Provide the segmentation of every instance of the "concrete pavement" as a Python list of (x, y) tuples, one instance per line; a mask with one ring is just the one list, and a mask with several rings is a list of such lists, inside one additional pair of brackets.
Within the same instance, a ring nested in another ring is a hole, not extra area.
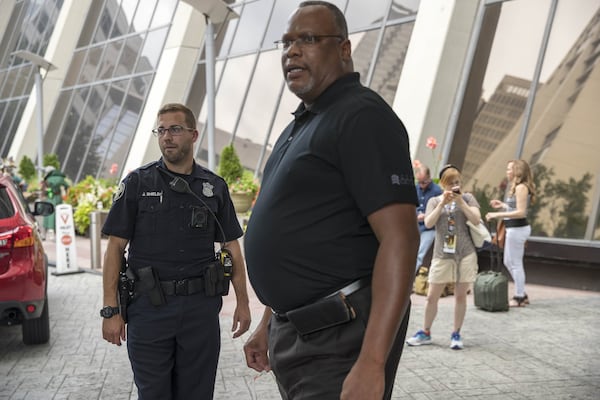
[[(452, 324), (453, 296), (441, 299), (437, 318), (432, 330), (434, 345), (405, 348), (396, 379), (393, 399), (544, 399), (600, 399), (600, 293), (527, 285), (532, 304), (525, 308), (516, 308), (504, 313), (488, 313), (474, 308), (471, 296), (463, 331), (465, 350), (455, 351), (448, 349)], [(51, 328), (51, 340), (47, 345), (27, 346), (22, 345), (20, 327), (0, 327), (0, 400), (71, 399), (133, 399), (137, 396), (125, 346), (117, 347), (104, 341), (101, 336), (101, 320), (97, 312), (102, 307), (101, 273), (90, 269), (88, 239), (77, 237), (79, 265), (86, 273), (57, 276), (51, 275), (49, 279), (49, 297)], [(227, 296), (221, 316), (222, 334), (222, 348), (215, 392), (216, 400), (280, 399), (272, 374), (259, 374), (246, 367), (241, 347), (249, 334), (234, 340), (231, 336), (231, 317), (234, 306), (232, 296)], [(422, 324), (424, 297), (413, 295), (413, 305), (409, 331), (411, 336)], [(250, 289), (254, 326), (260, 317), (262, 307)], [(54, 260), (54, 242), (49, 240), (44, 243), (50, 259)]]

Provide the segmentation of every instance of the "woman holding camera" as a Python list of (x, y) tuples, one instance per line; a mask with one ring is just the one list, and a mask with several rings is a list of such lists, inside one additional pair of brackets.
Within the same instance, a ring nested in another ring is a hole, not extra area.
[(438, 308), (438, 302), (446, 283), (455, 282), (454, 328), (451, 335), (451, 348), (456, 350), (464, 348), (460, 332), (466, 312), (467, 304), (467, 293), (471, 285), (475, 280), (478, 270), (476, 249), (470, 237), (467, 219), (477, 226), (481, 217), (478, 203), (473, 195), (469, 193), (462, 193), (460, 186), (461, 182), (461, 175), (459, 169), (452, 165), (446, 165), (440, 172), (440, 184), (444, 192), (439, 196), (431, 198), (426, 206), (425, 226), (429, 228), (434, 227), (436, 232), (433, 256), (428, 278), (429, 286), (426, 303), (423, 329), (419, 330), (415, 335), (407, 340), (407, 344), (411, 346), (418, 346), (432, 343), (431, 334), (431, 327), (436, 316)]
[(491, 206), (502, 211), (486, 213), (486, 221), (498, 218), (503, 218), (506, 231), (503, 260), (515, 284), (515, 293), (511, 301), (510, 306), (523, 306), (530, 303), (525, 290), (525, 274), (523, 261), (525, 244), (531, 233), (531, 227), (526, 219), (528, 210), (535, 197), (535, 185), (533, 181), (531, 170), (527, 162), (523, 160), (510, 160), (507, 165), (506, 174), (509, 186), (505, 201), (495, 200), (490, 201)]

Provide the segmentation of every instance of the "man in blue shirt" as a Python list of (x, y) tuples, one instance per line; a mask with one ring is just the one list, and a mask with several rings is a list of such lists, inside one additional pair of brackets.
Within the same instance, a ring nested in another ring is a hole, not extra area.
[(435, 228), (426, 228), (424, 223), (425, 213), (427, 203), (431, 198), (442, 194), (441, 188), (435, 183), (431, 179), (429, 166), (421, 165), (417, 168), (415, 168), (415, 177), (417, 181), (416, 187), (418, 200), (419, 203), (416, 211), (420, 236), (420, 244), (417, 257), (416, 270), (421, 266), (425, 256), (432, 245), (435, 238)]

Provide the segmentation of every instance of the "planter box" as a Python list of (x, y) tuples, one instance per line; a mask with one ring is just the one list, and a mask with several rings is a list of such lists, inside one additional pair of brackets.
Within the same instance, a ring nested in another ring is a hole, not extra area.
[(238, 214), (247, 212), (250, 208), (254, 199), (254, 194), (250, 193), (243, 193), (235, 192), (230, 194), (235, 210)]

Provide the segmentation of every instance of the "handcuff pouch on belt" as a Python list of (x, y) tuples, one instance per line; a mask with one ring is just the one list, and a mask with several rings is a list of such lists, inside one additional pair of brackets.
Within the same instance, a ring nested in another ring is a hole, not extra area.
[(356, 314), (352, 306), (347, 302), (346, 297), (342, 292), (322, 299), (315, 302), (292, 310), (285, 313), (285, 317), (292, 323), (300, 335), (306, 335), (348, 322), (355, 318)]
[(208, 264), (204, 271), (205, 291), (207, 296), (226, 296), (229, 292), (233, 266), (231, 252), (225, 248), (221, 248), (219, 252), (217, 253), (214, 261)]

